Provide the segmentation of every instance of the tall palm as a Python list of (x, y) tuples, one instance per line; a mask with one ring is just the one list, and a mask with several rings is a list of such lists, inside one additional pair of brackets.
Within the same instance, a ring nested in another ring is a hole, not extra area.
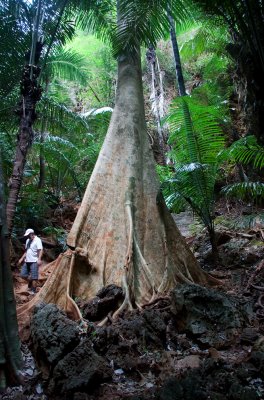
[[(21, 29), (27, 31), (26, 39), (28, 43), (31, 36), (30, 45), (25, 53), (26, 63), (22, 70), (22, 78), (20, 82), (20, 90), (21, 98), (18, 111), (19, 119), (19, 130), (13, 170), (9, 183), (9, 196), (7, 204), (7, 222), (10, 233), (12, 229), (17, 200), (21, 185), (28, 150), (32, 143), (33, 139), (33, 124), (36, 118), (36, 104), (40, 100), (42, 91), (39, 80), (41, 72), (40, 61), (43, 52), (44, 54), (44, 66), (54, 43), (64, 43), (67, 38), (72, 37), (74, 30), (71, 22), (65, 20), (64, 15), (66, 0), (52, 5), (43, 0), (36, 0), (31, 3), (22, 1), (14, 6), (14, 1), (10, 0), (8, 3), (7, 16), (11, 15), (15, 19), (21, 19)], [(46, 49), (44, 45), (44, 39), (47, 43)]]

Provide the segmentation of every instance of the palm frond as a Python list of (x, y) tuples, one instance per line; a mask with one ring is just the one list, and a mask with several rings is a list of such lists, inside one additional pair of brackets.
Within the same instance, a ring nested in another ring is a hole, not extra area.
[(134, 0), (136, 1), (119, 0), (118, 5), (118, 28), (115, 36), (113, 39), (113, 50), (115, 55), (123, 54), (127, 52), (132, 54), (137, 49), (139, 45), (144, 45), (147, 47), (150, 43), (155, 46), (158, 40), (168, 34), (170, 26), (167, 14), (169, 8), (170, 9), (170, 13), (176, 22), (186, 20), (190, 14), (185, 2), (180, 1), (156, 0)]
[(76, 21), (77, 25), (82, 29), (94, 34), (102, 40), (107, 42), (111, 42), (113, 36), (116, 30), (116, 3), (112, 1), (107, 0), (103, 0), (99, 2), (96, 0), (79, 0), (77, 1), (72, 1), (72, 5), (75, 13), (77, 9), (77, 16)]
[(49, 81), (54, 78), (78, 82), (79, 84), (84, 85), (87, 83), (87, 74), (85, 70), (85, 58), (73, 50), (71, 49), (65, 49), (61, 47), (57, 47), (47, 60), (45, 70), (43, 74), (43, 79)]
[(41, 100), (38, 105), (39, 118), (35, 125), (38, 130), (42, 130), (44, 122), (45, 130), (56, 134), (57, 131), (64, 132), (72, 131), (74, 129), (76, 133), (80, 132), (84, 132), (88, 131), (88, 119), (74, 112), (69, 109), (64, 105), (59, 103), (52, 99), (48, 96), (44, 96)]

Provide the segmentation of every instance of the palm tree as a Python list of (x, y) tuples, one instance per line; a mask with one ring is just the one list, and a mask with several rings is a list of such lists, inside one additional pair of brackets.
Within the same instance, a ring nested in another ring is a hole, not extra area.
[[(40, 64), (42, 53), (44, 53), (43, 63), (42, 68), (45, 68), (49, 54), (54, 44), (64, 44), (67, 38), (71, 38), (74, 32), (72, 24), (64, 17), (67, 1), (50, 6), (44, 0), (36, 0), (31, 3), (27, 2), (22, 2), (15, 6), (13, 0), (10, 0), (7, 15), (13, 16), (13, 18), (22, 20), (21, 29), (31, 31), (31, 36), (30, 47), (25, 54), (26, 58), (26, 63), (23, 68), (22, 77), (20, 84), (20, 92), (21, 98), (18, 111), (19, 119), (19, 130), (14, 163), (12, 174), (9, 181), (9, 195), (7, 203), (7, 223), (9, 231), (11, 233), (17, 201), (22, 181), (25, 164), (28, 151), (32, 143), (34, 134), (33, 129), (33, 124), (37, 117), (36, 112), (36, 106), (41, 98), (42, 93), (42, 89), (40, 85), (41, 68)], [(45, 49), (44, 43), (44, 39), (48, 44)], [(28, 42), (29, 32), (26, 37)]]
[[(114, 318), (126, 307), (131, 309), (167, 292), (179, 282), (204, 283), (208, 281), (208, 277), (199, 267), (194, 257), (177, 228), (165, 204), (160, 191), (152, 152), (149, 146), (146, 130), (139, 45), (148, 42), (155, 43), (168, 28), (167, 10), (167, 1), (145, 0), (129, 2), (120, 0), (117, 7), (118, 25), (113, 43), (115, 53), (118, 57), (118, 81), (115, 107), (106, 137), (74, 223), (66, 241), (70, 249), (56, 260), (56, 268), (44, 287), (31, 303), (21, 307), (19, 311), (19, 317), (22, 323), (26, 324), (30, 308), (40, 300), (58, 304), (78, 320), (81, 316), (72, 296), (87, 298), (94, 296), (100, 288), (111, 283), (122, 286), (125, 294), (125, 300), (119, 309), (115, 311)], [(176, 7), (171, 8), (175, 13), (174, 17), (181, 15), (182, 6), (177, 0)], [(74, 279), (78, 274), (78, 281)]]

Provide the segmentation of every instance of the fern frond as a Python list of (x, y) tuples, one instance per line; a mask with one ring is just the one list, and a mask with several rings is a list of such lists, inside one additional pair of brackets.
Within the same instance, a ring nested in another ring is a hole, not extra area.
[[(185, 201), (201, 219), (209, 232), (213, 232), (214, 206), (214, 188), (219, 162), (219, 156), (224, 147), (224, 138), (215, 115), (215, 108), (206, 105), (197, 104), (194, 99), (184, 96), (173, 101), (169, 114), (166, 120), (170, 128), (171, 133), (169, 139), (174, 149), (170, 153), (175, 162), (175, 175), (164, 183), (165, 187), (169, 187), (174, 192), (164, 191), (166, 200), (172, 209), (174, 199), (176, 208)], [(181, 197), (181, 203), (178, 202)]]
[(215, 108), (212, 106), (210, 107), (195, 103), (192, 98), (185, 96), (174, 100), (169, 111), (168, 117), (165, 120), (169, 125), (171, 133), (169, 140), (174, 149), (173, 154), (175, 154), (178, 161), (182, 162), (186, 162), (186, 157), (189, 162), (199, 162), (205, 164), (215, 164), (220, 151), (223, 150), (225, 139), (215, 115)]
[(261, 169), (264, 167), (264, 149), (258, 144), (255, 136), (251, 135), (243, 138), (233, 143), (229, 150), (230, 156), (237, 162), (247, 165), (252, 164), (254, 168)]
[(260, 182), (243, 182), (241, 183), (237, 183), (225, 186), (222, 190), (222, 193), (226, 195), (228, 197), (234, 197), (244, 199), (249, 199), (264, 198), (264, 183)]

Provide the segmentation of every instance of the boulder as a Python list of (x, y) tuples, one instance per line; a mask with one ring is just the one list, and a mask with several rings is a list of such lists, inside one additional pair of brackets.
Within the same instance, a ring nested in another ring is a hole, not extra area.
[(177, 286), (175, 290), (171, 293), (172, 303), (171, 310), (174, 315), (174, 321), (175, 327), (180, 333), (184, 332), (194, 337), (197, 342), (205, 347), (213, 347), (217, 349), (225, 347), (229, 345), (235, 340), (242, 325), (242, 315), (234, 299), (231, 297), (212, 289), (205, 288), (198, 285), (191, 285), (186, 284)]
[(74, 349), (80, 343), (80, 330), (78, 324), (67, 317), (65, 313), (60, 310), (55, 304), (44, 304), (42, 303), (35, 308), (31, 323), (31, 333), (33, 352), (35, 358), (42, 368), (46, 365), (49, 370), (51, 366), (55, 366), (63, 357)]
[(90, 393), (102, 383), (110, 379), (112, 375), (112, 371), (109, 365), (105, 359), (97, 354), (93, 349), (91, 341), (88, 339), (84, 339), (71, 353), (67, 354), (61, 361), (60, 360), (54, 369), (48, 389), (49, 392), (57, 394), (61, 393), (65, 394), (69, 394), (77, 392), (81, 392)]

